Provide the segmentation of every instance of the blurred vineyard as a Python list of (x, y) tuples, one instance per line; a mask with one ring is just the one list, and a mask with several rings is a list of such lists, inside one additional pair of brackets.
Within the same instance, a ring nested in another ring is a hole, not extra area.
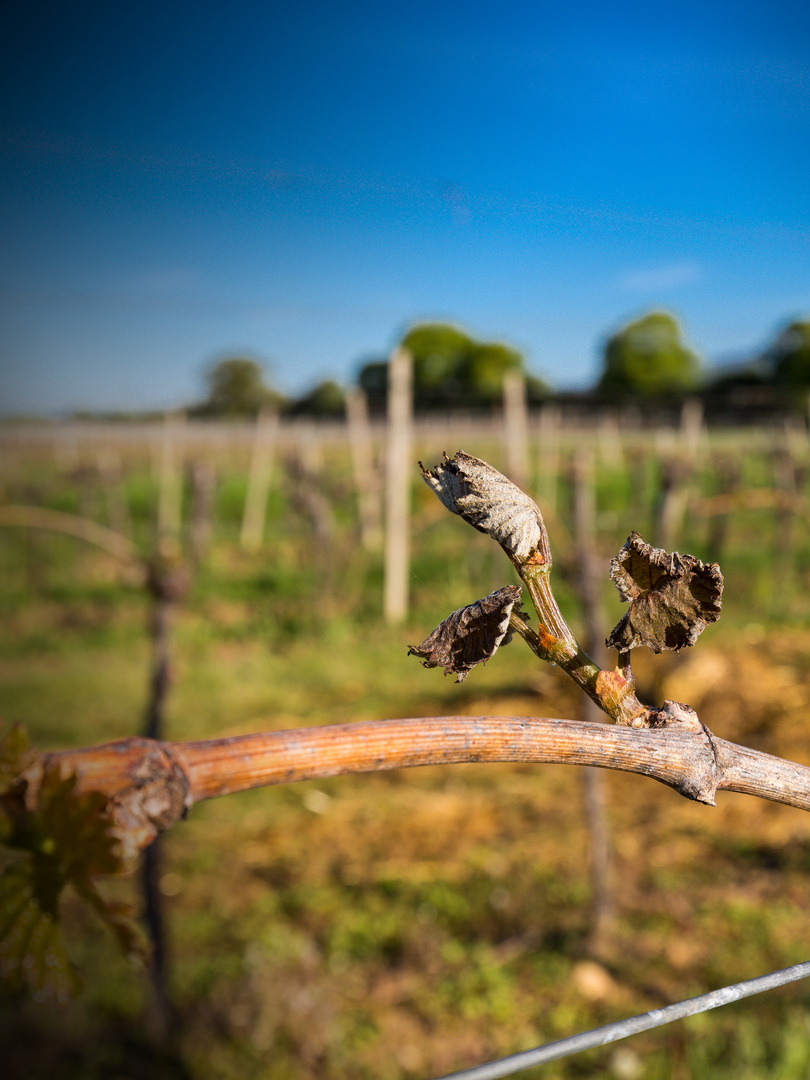
[[(363, 719), (452, 713), (577, 717), (577, 692), (516, 642), (459, 687), (405, 655), (447, 613), (514, 579), (498, 547), (448, 514), (421, 481), (416, 464), (462, 448), (506, 472), (533, 494), (544, 512), (554, 555), (555, 590), (574, 629), (583, 629), (573, 504), (583, 460), (592, 484), (595, 553), (604, 565), (605, 634), (623, 610), (607, 578), (607, 564), (633, 528), (655, 544), (721, 563), (726, 582), (723, 619), (690, 652), (637, 660), (641, 697), (686, 701), (722, 737), (807, 763), (810, 640), (810, 438), (797, 420), (761, 428), (707, 430), (690, 406), (663, 424), (620, 414), (564, 415), (550, 405), (517, 426), (497, 416), (420, 420), (412, 432), (407, 607), (402, 618), (384, 618), (387, 432), (385, 425), (262, 419), (255, 425), (205, 423), (10, 425), (0, 430), (0, 712), (5, 723), (22, 721), (40, 748), (84, 745), (143, 731), (149, 694), (150, 618), (155, 603), (144, 570), (160, 551), (185, 571), (190, 585), (174, 611), (165, 735), (179, 740)], [(410, 1078), (434, 1076), (806, 959), (810, 819), (797, 810), (726, 794), (712, 810), (635, 776), (606, 775), (615, 912), (607, 934), (593, 935), (583, 788), (577, 769), (479, 765), (404, 771), (269, 789), (200, 806), (165, 838), (159, 887), (167, 910), (171, 1026), (166, 1039), (150, 1035), (148, 982), (120, 957), (103, 930), (69, 898), (66, 913), (72, 951), (86, 979), (82, 996), (60, 1011), (5, 997), (0, 1028), (11, 1075), (70, 1077)], [(806, 988), (800, 985), (543, 1069), (543, 1077), (805, 1077), (810, 1069), (810, 1025)], [(107, 887), (139, 903), (135, 878)]]

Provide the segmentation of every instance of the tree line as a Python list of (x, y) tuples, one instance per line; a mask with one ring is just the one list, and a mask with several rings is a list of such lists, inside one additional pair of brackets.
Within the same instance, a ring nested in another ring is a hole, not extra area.
[[(603, 347), (601, 373), (595, 385), (580, 397), (590, 402), (611, 404), (660, 402), (699, 394), (710, 401), (754, 403), (767, 408), (805, 408), (810, 390), (810, 320), (789, 322), (766, 348), (745, 362), (718, 370), (707, 369), (700, 357), (686, 344), (678, 320), (668, 312), (654, 311), (626, 324), (607, 339)], [(413, 357), (414, 406), (418, 412), (444, 411), (455, 408), (486, 411), (502, 402), (504, 376), (514, 371), (524, 375), (529, 406), (539, 405), (555, 396), (551, 385), (528, 370), (525, 357), (518, 349), (500, 342), (479, 341), (455, 325), (428, 322), (411, 328), (400, 343)], [(213, 364), (206, 373), (208, 395), (189, 409), (190, 416), (218, 418), (255, 416), (265, 407), (290, 415), (343, 416), (346, 391), (335, 381), (325, 379), (299, 398), (288, 398), (267, 384), (263, 365), (248, 357), (228, 357)], [(364, 391), (372, 413), (385, 410), (388, 380), (388, 358), (382, 357), (366, 360), (357, 372), (357, 385)]]

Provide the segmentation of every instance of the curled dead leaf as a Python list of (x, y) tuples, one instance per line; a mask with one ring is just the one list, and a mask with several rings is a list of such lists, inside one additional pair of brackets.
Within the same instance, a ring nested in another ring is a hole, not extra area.
[(693, 556), (667, 552), (645, 543), (638, 533), (633, 532), (611, 564), (610, 575), (623, 601), (630, 603), (630, 608), (613, 630), (607, 640), (607, 646), (624, 651), (643, 645), (658, 653), (694, 645), (707, 624), (718, 620), (721, 613), (723, 577), (718, 564), (705, 564)]
[(524, 562), (531, 558), (550, 567), (551, 559), (547, 536), (541, 513), (534, 501), (511, 481), (487, 463), (460, 450), (451, 458), (446, 457), (434, 470), (428, 470), (419, 462), (423, 478), (447, 509), (461, 517), (479, 531), (493, 537), (514, 560)]
[(440, 623), (420, 645), (409, 647), (408, 655), (416, 655), (427, 668), (441, 666), (446, 674), (455, 673), (460, 684), (473, 667), (490, 659), (501, 645), (509, 640), (509, 620), (514, 606), (519, 603), (522, 589), (518, 586), (505, 586), (472, 604), (457, 610)]

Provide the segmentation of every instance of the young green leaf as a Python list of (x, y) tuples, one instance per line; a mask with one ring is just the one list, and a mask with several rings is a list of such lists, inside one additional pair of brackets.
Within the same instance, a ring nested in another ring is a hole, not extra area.
[(80, 980), (66, 953), (57, 916), (47, 905), (47, 898), (40, 897), (39, 866), (32, 857), (8, 866), (0, 877), (0, 976), (15, 991), (27, 986), (36, 1002), (64, 1004), (78, 989)]
[(509, 640), (509, 620), (514, 606), (519, 603), (522, 589), (518, 586), (505, 586), (482, 599), (452, 613), (418, 646), (409, 648), (408, 654), (420, 657), (425, 668), (443, 666), (445, 674), (455, 673), (457, 682), (462, 682), (473, 667), (490, 659), (501, 645)]
[(57, 765), (44, 766), (35, 809), (29, 808), (11, 784), (0, 803), (7, 816), (4, 843), (27, 854), (6, 868), (0, 878), (0, 974), (13, 986), (27, 985), (37, 1001), (64, 1001), (75, 989), (79, 981), (66, 955), (60, 932), (59, 901), (64, 887), (69, 883), (99, 913), (132, 959), (143, 960), (146, 951), (127, 907), (103, 898), (96, 887), (95, 877), (118, 873), (123, 865), (106, 796), (98, 792), (76, 793), (76, 776), (63, 777)]
[(506, 477), (488, 464), (459, 450), (452, 459), (447, 458), (433, 470), (429, 470), (419, 461), (422, 477), (447, 509), (461, 517), (479, 531), (494, 538), (516, 563), (530, 561), (551, 566), (551, 557), (547, 535), (540, 510), (531, 498)]
[(693, 645), (708, 623), (717, 621), (720, 617), (723, 586), (723, 578), (718, 564), (705, 564), (693, 556), (667, 552), (645, 543), (638, 533), (633, 532), (611, 564), (610, 576), (624, 602), (630, 602), (630, 608), (607, 638), (607, 646), (624, 651), (643, 645), (658, 653)]

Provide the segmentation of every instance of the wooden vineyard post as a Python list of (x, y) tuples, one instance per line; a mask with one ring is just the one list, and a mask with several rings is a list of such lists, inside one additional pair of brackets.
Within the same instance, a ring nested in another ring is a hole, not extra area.
[(525, 376), (519, 371), (506, 371), (503, 382), (504, 428), (505, 455), (508, 473), (517, 485), (525, 488), (529, 482), (528, 469), (528, 411)]
[(185, 420), (185, 415), (182, 411), (174, 413), (166, 412), (163, 425), (159, 473), (158, 537), (179, 537), (181, 531), (183, 482), (182, 453), (181, 445)]
[(258, 551), (263, 539), (266, 519), (266, 510), (272, 469), (273, 449), (278, 427), (278, 417), (276, 411), (264, 407), (257, 417), (254, 435), (246, 496), (240, 535), (240, 544), (243, 549), (252, 552)]
[(360, 537), (363, 548), (370, 552), (379, 550), (382, 536), (380, 494), (378, 473), (374, 466), (372, 434), (369, 422), (367, 398), (363, 390), (358, 387), (351, 387), (346, 393), (346, 413), (349, 445), (355, 486), (357, 494)]
[(680, 424), (680, 438), (687, 458), (692, 461), (698, 457), (705, 439), (704, 416), (703, 403), (697, 398), (687, 398), (682, 405)]
[(408, 611), (409, 531), (411, 472), (412, 411), (412, 357), (405, 349), (397, 348), (391, 355), (388, 366), (388, 402), (386, 443), (384, 578), (383, 612), (386, 623), (394, 625), (402, 622)]

